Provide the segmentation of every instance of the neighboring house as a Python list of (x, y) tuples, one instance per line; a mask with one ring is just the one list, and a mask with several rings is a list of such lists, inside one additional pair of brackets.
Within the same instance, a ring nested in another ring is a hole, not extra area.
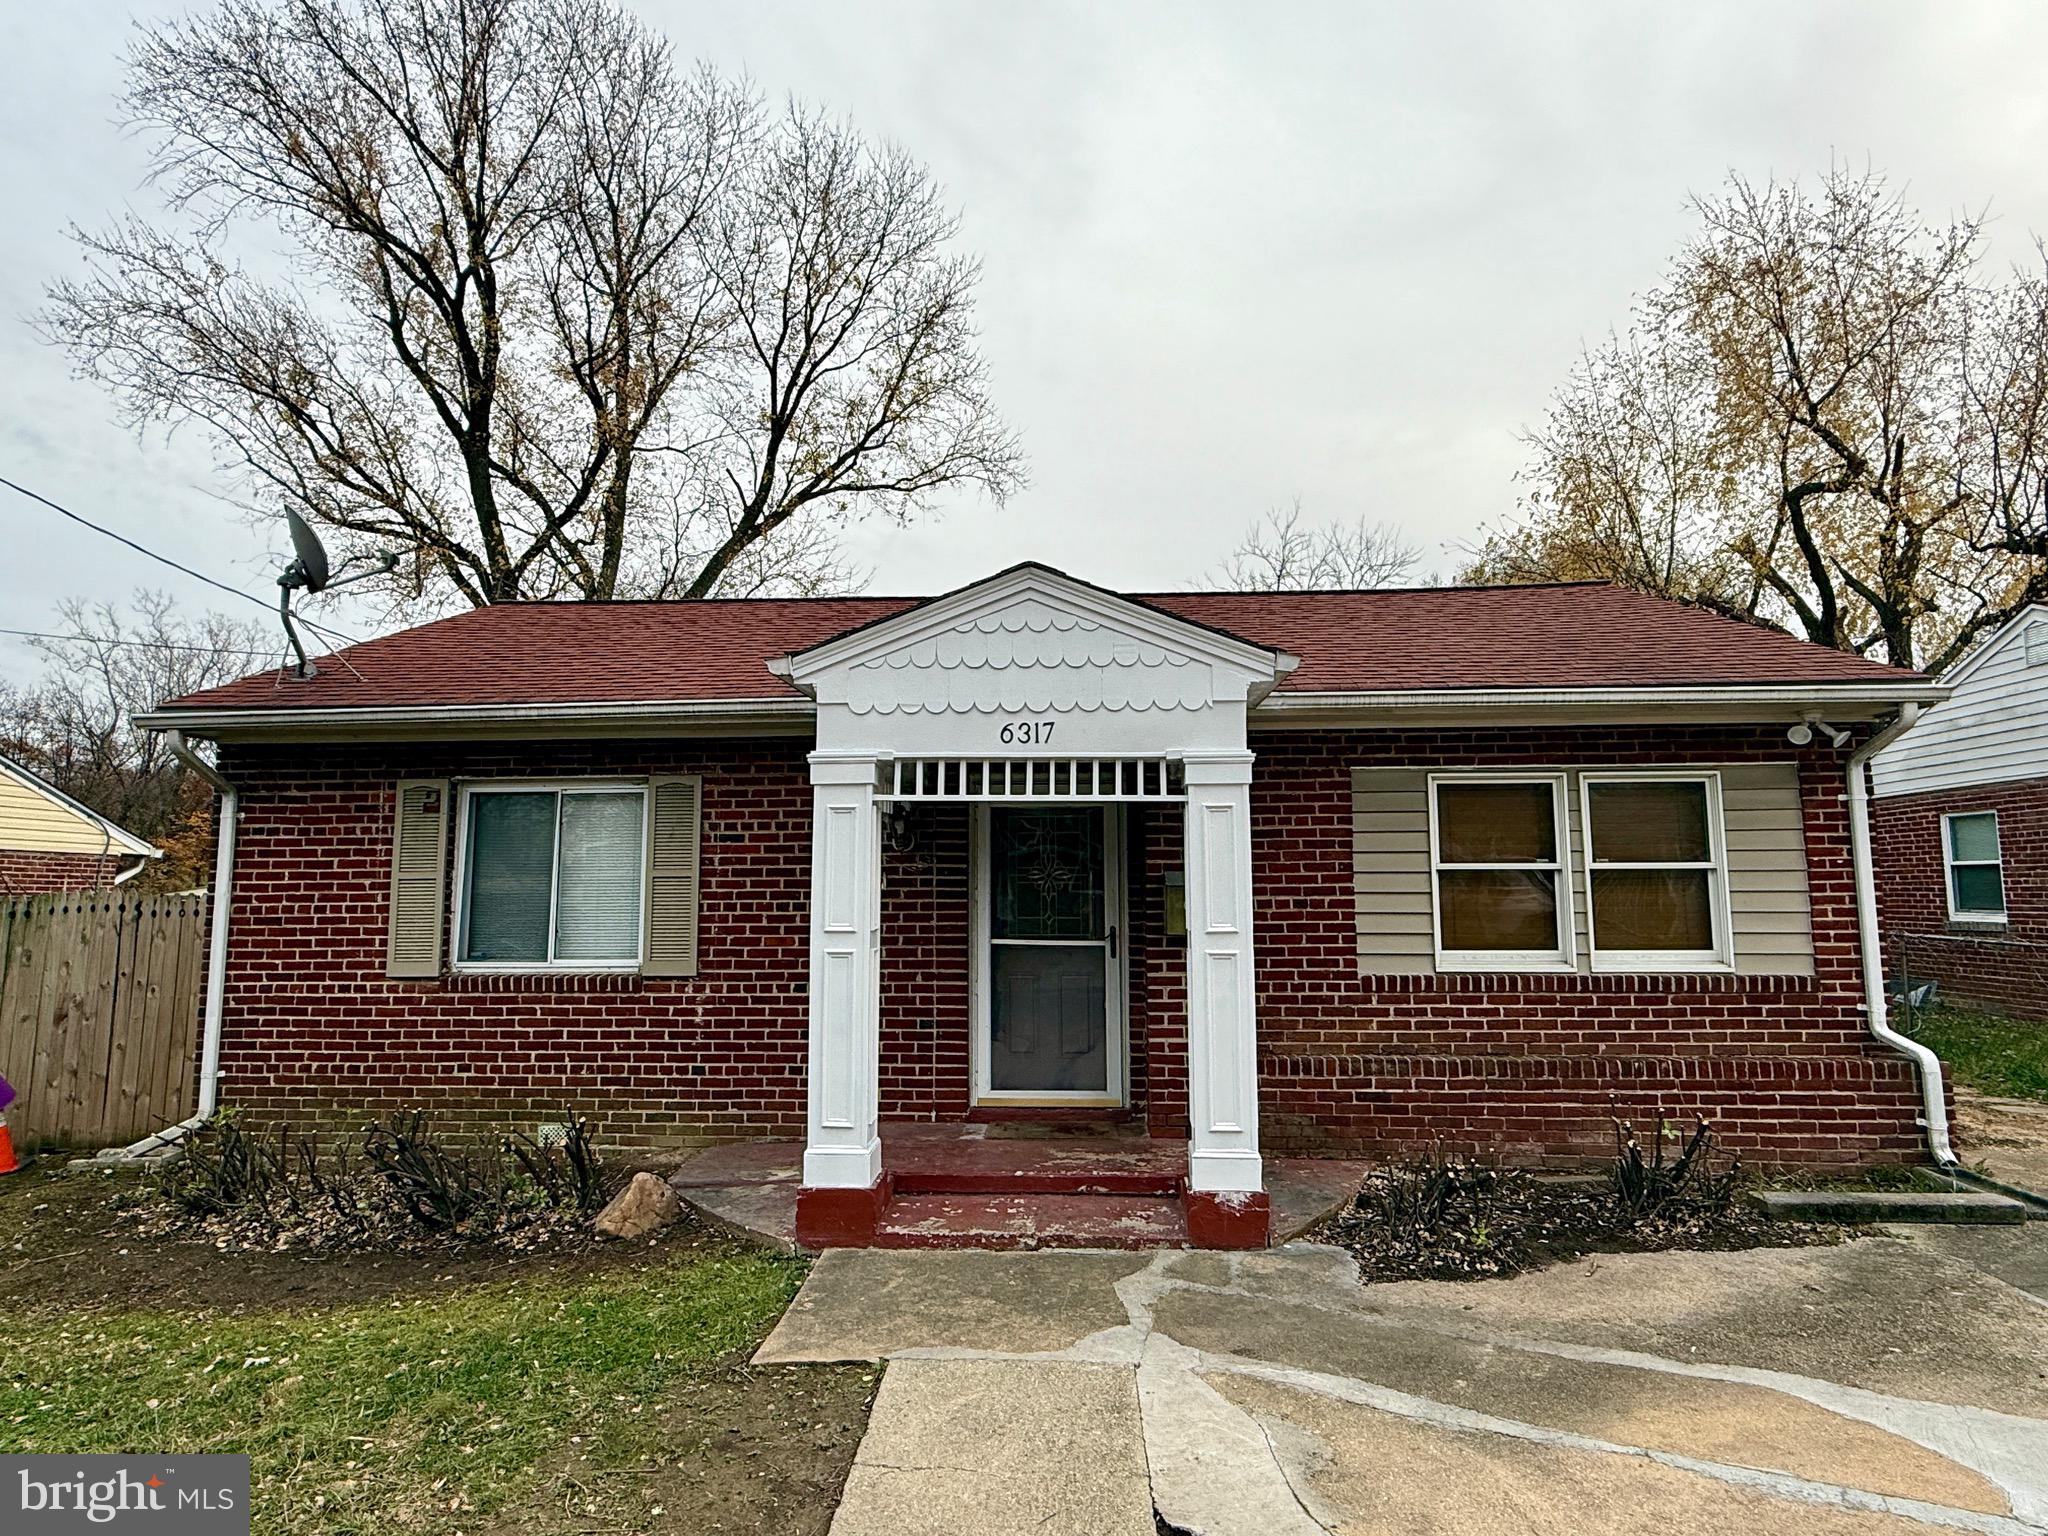
[(1953, 695), (1872, 760), (1873, 820), (1882, 927), (1893, 975), (1936, 981), (1953, 997), (2048, 1020), (2048, 605), (2031, 605), (1966, 654), (1943, 678)]
[(491, 606), (351, 648), (307, 681), (267, 674), (166, 704), (143, 723), (214, 740), (233, 837), (217, 910), (232, 913), (209, 1013), (225, 1101), (266, 1120), (352, 1122), (406, 1104), (495, 1125), (589, 1114), (609, 1143), (652, 1149), (722, 1138), (803, 1138), (799, 1230), (856, 1240), (887, 1197), (880, 1147), (889, 1122), (1127, 1115), (1158, 1137), (1188, 1138), (1189, 1220), (1201, 1242), (1264, 1241), (1263, 1155), (1458, 1146), (1539, 1162), (1612, 1155), (1611, 1108), (1638, 1122), (1703, 1113), (1752, 1162), (1852, 1165), (1923, 1157), (1943, 1100), (1867, 1027), (1848, 770), (1859, 743), (1942, 690), (1923, 677), (1603, 584), (1335, 593), (1120, 595), (1029, 564), (940, 597)]
[(12, 759), (0, 755), (0, 894), (15, 895), (100, 889), (125, 882), (140, 872), (150, 860), (162, 857), (162, 851), (71, 798)]

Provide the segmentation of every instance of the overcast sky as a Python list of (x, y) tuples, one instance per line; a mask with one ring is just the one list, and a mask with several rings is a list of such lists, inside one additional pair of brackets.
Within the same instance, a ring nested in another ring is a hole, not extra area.
[[(638, 11), (689, 54), (830, 107), (923, 157), (946, 188), (985, 267), (979, 311), (997, 399), (1031, 455), (1032, 486), (999, 512), (969, 497), (911, 529), (856, 529), (850, 545), (880, 592), (934, 592), (1030, 556), (1127, 589), (1193, 585), (1261, 510), (1299, 494), (1311, 517), (1393, 519), (1447, 571), (1461, 542), (1514, 510), (1520, 443), (1583, 343), (1618, 324), (1692, 226), (1685, 200), (1727, 176), (1813, 173), (1835, 155), (1885, 168), (1932, 218), (1989, 204), (1998, 260), (2017, 259), (2048, 222), (2048, 7), (2033, 3), (1335, 5), (924, 3), (639, 0)], [(0, 12), (0, 472), (257, 595), (271, 594), (276, 553), (227, 506), (200, 438), (137, 440), (24, 322), (46, 280), (76, 264), (62, 230), (129, 207), (152, 212), (142, 145), (119, 131), (112, 104), (130, 24), (188, 6), (15, 2)], [(0, 628), (48, 629), (61, 596), (122, 597), (137, 584), (164, 585), (195, 605), (236, 605), (0, 489)], [(24, 677), (34, 658), (0, 635), (0, 679)]]

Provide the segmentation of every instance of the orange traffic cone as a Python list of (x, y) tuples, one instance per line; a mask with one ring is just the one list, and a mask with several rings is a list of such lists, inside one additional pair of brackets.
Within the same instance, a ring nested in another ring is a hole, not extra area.
[(32, 1158), (23, 1159), (17, 1157), (5, 1113), (0, 1111), (0, 1176), (23, 1171), (33, 1162)]

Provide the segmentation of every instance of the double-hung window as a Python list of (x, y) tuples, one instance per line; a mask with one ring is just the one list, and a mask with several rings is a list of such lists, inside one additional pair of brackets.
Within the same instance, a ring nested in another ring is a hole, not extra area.
[(1944, 854), (1949, 916), (1956, 921), (2001, 923), (2006, 920), (1999, 827), (1996, 811), (1953, 813), (1943, 817)]
[(1492, 970), (1569, 969), (1573, 964), (1564, 780), (1561, 775), (1519, 776), (1442, 775), (1430, 780), (1430, 831), (1438, 965), (1443, 968)]
[(457, 948), (457, 964), (470, 968), (603, 970), (635, 968), (642, 956), (642, 902), (645, 885), (646, 793), (640, 785), (469, 785), (463, 793)]
[(1592, 962), (1597, 969), (1718, 969), (1729, 963), (1724, 842), (1718, 776), (1711, 774), (1587, 774), (1581, 778)]

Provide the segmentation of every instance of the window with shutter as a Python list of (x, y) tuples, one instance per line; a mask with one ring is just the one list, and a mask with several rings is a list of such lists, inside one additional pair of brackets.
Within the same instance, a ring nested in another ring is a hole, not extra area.
[(386, 973), (395, 978), (435, 977), (440, 973), (448, 786), (446, 780), (408, 780), (398, 783)]
[(463, 792), (456, 964), (465, 969), (530, 970), (624, 970), (641, 964), (648, 792), (638, 784), (469, 784)]
[(696, 776), (657, 777), (650, 785), (650, 852), (647, 875), (645, 956), (642, 968), (647, 975), (689, 977), (697, 973), (702, 780)]

